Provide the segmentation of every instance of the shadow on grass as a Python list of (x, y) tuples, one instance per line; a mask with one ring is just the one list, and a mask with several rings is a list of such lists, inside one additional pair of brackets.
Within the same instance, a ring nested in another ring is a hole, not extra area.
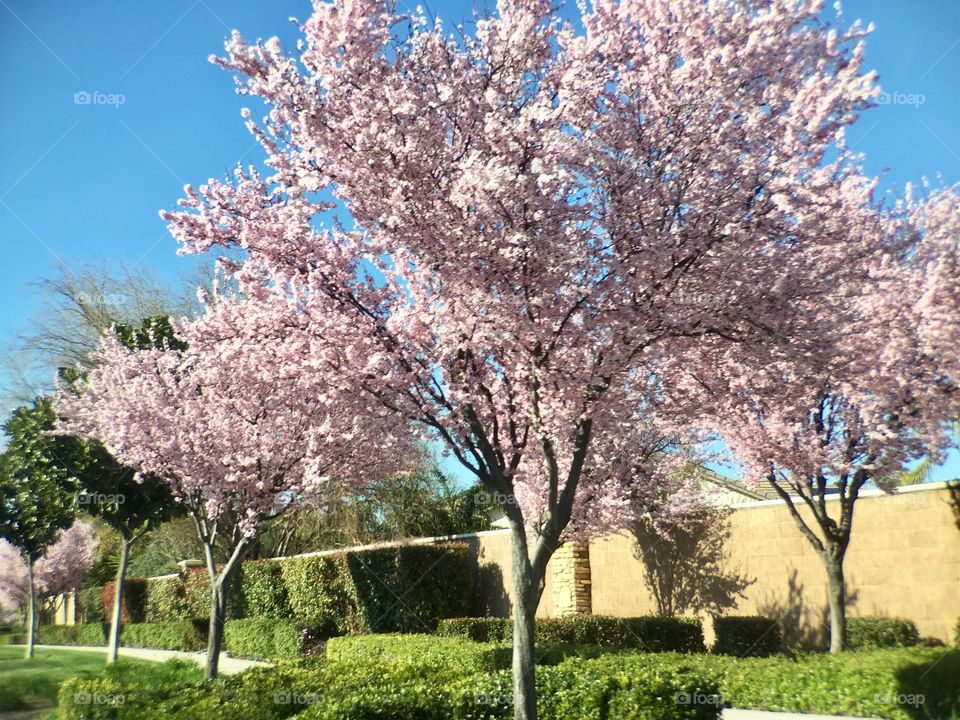
[(908, 665), (897, 671), (896, 675), (898, 692), (895, 704), (899, 705), (915, 720), (960, 720), (960, 649), (946, 652), (936, 660)]

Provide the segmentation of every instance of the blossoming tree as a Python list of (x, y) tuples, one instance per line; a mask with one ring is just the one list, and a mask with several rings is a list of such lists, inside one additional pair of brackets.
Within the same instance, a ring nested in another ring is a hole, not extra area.
[(248, 254), (244, 264), (229, 264), (247, 289), (272, 285), (298, 297), (315, 337), (338, 337), (345, 382), (417, 424), (503, 499), (513, 538), (514, 696), (516, 718), (535, 718), (533, 620), (550, 558), (572, 523), (610, 529), (628, 523), (634, 503), (612, 501), (657, 478), (618, 452), (630, 418), (654, 429), (681, 427), (687, 418), (659, 413), (660, 385), (674, 364), (714, 362), (697, 344), (711, 338), (753, 350), (784, 343), (812, 328), (824, 284), (857, 270), (882, 229), (872, 189), (843, 142), (843, 133), (877, 92), (872, 75), (861, 72), (863, 28), (837, 30), (822, 18), (819, 1), (599, 0), (583, 7), (577, 26), (560, 20), (547, 0), (500, 0), (496, 15), (454, 35), (419, 12), (400, 15), (389, 0), (341, 0), (315, 4), (298, 60), (285, 53), (276, 39), (253, 44), (234, 33), (219, 64), (237, 73), (240, 91), (263, 99), (270, 108), (261, 123), (245, 110), (248, 126), (267, 151), (269, 174), (238, 168), (233, 178), (187, 189), (179, 211), (163, 213), (186, 253), (238, 246)]
[[(839, 652), (845, 648), (846, 586), (842, 564), (851, 540), (855, 506), (862, 490), (874, 486), (891, 492), (909, 462), (936, 457), (949, 444), (953, 421), (960, 417), (960, 275), (956, 264), (960, 253), (960, 201), (956, 189), (945, 189), (922, 201), (905, 200), (892, 215), (879, 258), (856, 283), (835, 283), (824, 298), (834, 309), (823, 317), (814, 343), (801, 353), (769, 355), (745, 374), (741, 357), (685, 371), (695, 390), (689, 397), (692, 413), (703, 412), (702, 424), (717, 431), (741, 465), (748, 480), (768, 483), (784, 502), (798, 526), (823, 561), (827, 573), (831, 652)], [(683, 378), (673, 388), (684, 388)]]
[[(221, 299), (198, 320), (173, 323), (180, 349), (146, 343), (132, 349), (110, 334), (106, 335), (80, 393), (62, 393), (58, 407), (64, 418), (62, 431), (100, 440), (121, 463), (165, 479), (194, 520), (203, 546), (211, 587), (211, 611), (206, 676), (217, 675), (229, 582), (262, 522), (295, 505), (306, 492), (319, 497), (331, 475), (357, 486), (399, 467), (408, 449), (402, 427), (379, 406), (370, 413), (360, 397), (337, 393), (319, 341), (278, 324), (276, 313), (269, 303)], [(218, 539), (225, 539), (230, 556), (220, 564), (214, 552)]]

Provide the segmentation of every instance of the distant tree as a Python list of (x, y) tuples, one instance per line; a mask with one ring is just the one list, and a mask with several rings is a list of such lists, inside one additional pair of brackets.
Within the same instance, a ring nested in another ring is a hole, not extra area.
[(33, 657), (37, 621), (35, 563), (56, 540), (60, 531), (70, 526), (75, 518), (76, 475), (61, 459), (69, 456), (68, 440), (48, 435), (55, 422), (55, 416), (50, 398), (38, 397), (31, 404), (17, 408), (3, 426), (9, 444), (0, 458), (0, 537), (19, 549), (26, 568), (28, 590), (27, 605), (27, 634), (26, 657)]
[[(69, 449), (72, 466), (77, 470), (79, 491), (78, 496), (82, 509), (101, 519), (120, 534), (120, 541), (108, 642), (108, 663), (114, 662), (118, 654), (124, 589), (131, 547), (146, 533), (175, 515), (186, 513), (184, 506), (176, 501), (168, 483), (164, 479), (152, 474), (143, 475), (117, 461), (101, 442), (64, 434), (64, 443)], [(186, 345), (175, 338), (170, 318), (165, 315), (157, 315), (144, 319), (139, 325), (117, 324), (110, 328), (123, 345), (131, 350), (158, 348), (185, 349)], [(60, 392), (79, 393), (85, 372), (78, 367), (60, 369)]]
[(26, 330), (6, 348), (5, 367), (13, 385), (5, 388), (9, 396), (24, 402), (49, 390), (48, 384), (56, 367), (88, 366), (90, 352), (96, 349), (101, 335), (117, 323), (139, 324), (142, 318), (160, 315), (193, 316), (200, 307), (194, 292), (198, 285), (209, 287), (213, 278), (207, 266), (202, 266), (176, 283), (159, 278), (149, 267), (109, 266), (104, 262), (59, 266), (56, 273), (34, 283), (39, 309), (29, 317)]
[[(358, 487), (373, 478), (373, 473), (397, 469), (398, 460), (410, 452), (402, 427), (385, 418), (386, 413), (366, 412), (361, 398), (338, 392), (335, 382), (339, 375), (322, 361), (323, 348), (292, 328), (271, 328), (269, 322), (280, 308), (256, 304), (255, 298), (239, 301), (220, 299), (199, 320), (175, 323), (176, 341), (156, 346), (157, 328), (151, 330), (145, 346), (129, 346), (107, 333), (79, 393), (61, 393), (59, 407), (67, 420), (61, 430), (102, 441), (121, 461), (144, 473), (162, 477), (192, 517), (204, 550), (212, 599), (206, 669), (208, 679), (217, 675), (229, 585), (233, 575), (266, 520), (296, 505), (306, 493), (322, 493), (329, 477), (345, 477)], [(230, 558), (219, 564), (215, 553), (217, 538), (225, 539)], [(379, 445), (376, 453), (361, 452), (374, 439)]]

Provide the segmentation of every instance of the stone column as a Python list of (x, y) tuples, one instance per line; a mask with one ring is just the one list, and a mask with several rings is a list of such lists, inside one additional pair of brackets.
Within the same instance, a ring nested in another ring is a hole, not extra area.
[(577, 543), (564, 543), (554, 554), (550, 562), (552, 591), (550, 615), (557, 616), (591, 613), (591, 575), (588, 545)]

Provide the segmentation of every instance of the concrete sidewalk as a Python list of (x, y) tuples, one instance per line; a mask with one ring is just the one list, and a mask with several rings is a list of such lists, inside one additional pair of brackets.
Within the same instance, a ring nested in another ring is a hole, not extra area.
[(823, 715), (779, 712), (726, 708), (721, 713), (722, 720), (865, 720), (860, 718), (838, 715)]
[[(204, 651), (192, 652), (121, 647), (118, 654), (122, 657), (128, 657), (151, 661), (160, 662), (175, 658), (192, 661), (201, 667), (205, 667), (206, 655)], [(219, 663), (219, 671), (224, 674), (237, 673), (252, 667), (271, 666), (272, 663), (234, 658), (228, 657), (225, 653), (221, 653)], [(43, 649), (70, 650), (84, 652), (96, 652), (107, 653), (107, 647), (91, 646), (66, 646), (37, 644), (35, 647)]]

